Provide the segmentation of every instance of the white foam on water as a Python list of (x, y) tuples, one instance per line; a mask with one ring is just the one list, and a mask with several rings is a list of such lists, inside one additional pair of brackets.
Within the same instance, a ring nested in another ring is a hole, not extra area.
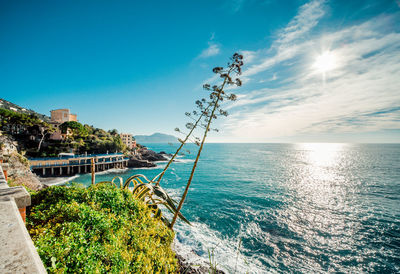
[(178, 174), (174, 172), (176, 170), (173, 168), (171, 168), (170, 174), (175, 175), (175, 179), (176, 181), (180, 181), (182, 179)]
[(98, 175), (113, 174), (124, 173), (128, 171), (130, 169), (128, 168), (114, 168), (112, 169), (111, 169), (104, 171), (97, 172), (94, 174)]
[(133, 168), (130, 169), (134, 170), (151, 170), (162, 169), (166, 166), (164, 165), (157, 165), (154, 167), (147, 167)]
[(173, 162), (176, 163), (192, 163), (195, 161), (192, 159), (177, 159)]
[(209, 228), (206, 224), (197, 222), (192, 222), (192, 227), (180, 222), (175, 225), (175, 231), (177, 232), (174, 246), (176, 251), (186, 260), (191, 264), (196, 265), (209, 265), (210, 261), (209, 257), (211, 253), (211, 264), (217, 264), (217, 268), (229, 273), (265, 273), (267, 272), (260, 261), (256, 258), (246, 257), (240, 253), (245, 250), (241, 246), (238, 251), (240, 238), (231, 238), (224, 237), (219, 232)]
[(41, 182), (44, 184), (48, 186), (52, 186), (65, 184), (66, 183), (79, 177), (81, 175), (76, 175), (69, 177), (65, 177), (55, 178), (54, 180), (46, 182), (47, 181)]

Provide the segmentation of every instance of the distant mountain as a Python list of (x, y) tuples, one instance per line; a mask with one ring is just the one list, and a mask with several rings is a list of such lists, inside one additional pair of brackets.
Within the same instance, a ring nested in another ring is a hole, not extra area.
[(13, 111), (20, 113), (27, 114), (34, 114), (39, 118), (44, 121), (48, 122), (50, 121), (50, 117), (47, 116), (36, 112), (30, 109), (27, 109), (17, 105), (4, 99), (0, 98), (0, 108), (1, 108)]
[(152, 143), (177, 143), (177, 137), (174, 136), (161, 133), (155, 133), (151, 135), (138, 135), (134, 136), (137, 142), (137, 143), (141, 144)]

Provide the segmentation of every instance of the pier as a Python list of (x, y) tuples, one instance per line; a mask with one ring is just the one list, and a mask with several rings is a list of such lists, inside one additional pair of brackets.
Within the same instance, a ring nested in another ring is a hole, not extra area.
[(87, 173), (92, 172), (91, 160), (94, 159), (94, 172), (98, 172), (103, 171), (114, 168), (123, 168), (128, 166), (128, 162), (129, 158), (125, 157), (123, 153), (115, 153), (113, 154), (105, 154), (83, 155), (74, 155), (69, 157), (47, 158), (35, 158), (29, 159), (30, 165), (30, 170), (38, 175), (43, 176), (59, 176), (72, 175), (82, 173)]

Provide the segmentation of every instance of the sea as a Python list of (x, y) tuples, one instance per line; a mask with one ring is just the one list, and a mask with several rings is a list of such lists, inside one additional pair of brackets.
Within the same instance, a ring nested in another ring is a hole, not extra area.
[[(192, 225), (179, 221), (175, 227), (176, 234), (175, 249), (195, 266), (210, 263), (226, 273), (317, 273), (334, 272), (357, 273), (400, 273), (400, 144), (356, 144), (334, 143), (266, 144), (225, 144), (207, 143), (202, 152), (189, 193), (183, 207), (182, 212)], [(190, 144), (171, 166), (160, 184), (174, 199), (179, 200), (190, 174), (198, 147)], [(157, 168), (114, 170), (96, 174), (96, 182), (110, 180), (116, 175), (125, 179), (134, 174), (142, 174), (151, 179), (165, 168), (166, 162), (159, 162)], [(148, 148), (158, 152), (174, 153), (176, 146), (165, 144), (147, 144)], [(76, 182), (90, 186), (90, 175), (86, 174), (73, 179)], [(165, 211), (167, 218), (172, 216)]]

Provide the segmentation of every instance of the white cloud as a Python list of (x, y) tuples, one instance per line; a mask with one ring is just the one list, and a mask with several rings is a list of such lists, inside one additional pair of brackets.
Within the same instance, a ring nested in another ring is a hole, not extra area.
[[(235, 141), (267, 141), (271, 138), (312, 134), (368, 132), (392, 129), (400, 129), (400, 41), (400, 34), (389, 28), (394, 25), (396, 15), (379, 16), (363, 23), (319, 35), (311, 35), (310, 31), (318, 22), (323, 15), (323, 1), (313, 1), (299, 9), (299, 13), (278, 36), (272, 47), (264, 52), (261, 62), (250, 67), (244, 72), (244, 76), (251, 80), (246, 84), (258, 87), (248, 92), (242, 92), (239, 100), (229, 107), (231, 114), (224, 124)], [(329, 50), (337, 56), (337, 68), (328, 72), (326, 82), (322, 83), (322, 75), (311, 69), (316, 56), (324, 50)], [(280, 69), (278, 80), (273, 73), (268, 77), (263, 75), (257, 79), (256, 75), (266, 70), (272, 71)], [(280, 87), (259, 87), (272, 81), (281, 82)], [(293, 64), (288, 67), (282, 65), (289, 60)], [(285, 72), (289, 80), (281, 81)]]
[(306, 33), (318, 24), (319, 21), (325, 13), (323, 9), (325, 1), (316, 0), (308, 3), (299, 8), (299, 12), (278, 35), (279, 38), (274, 42), (270, 49), (267, 50), (269, 57), (264, 59), (261, 63), (256, 64), (248, 68), (244, 73), (245, 76), (253, 75), (261, 72), (285, 60), (293, 58), (298, 52), (308, 47), (303, 43), (301, 47), (293, 43), (300, 39), (304, 40)]
[(283, 44), (287, 44), (294, 41), (299, 38), (303, 38), (303, 36), (309, 32), (313, 27), (317, 25), (319, 21), (325, 13), (323, 8), (325, 1), (318, 0), (314, 0), (300, 7), (299, 12), (291, 21), (284, 30), (279, 33), (279, 38), (276, 43)]
[(253, 62), (255, 59), (257, 55), (257, 52), (255, 51), (242, 50), (241, 52), (240, 50), (240, 54), (244, 55), (243, 56), (243, 60), (246, 65), (247, 65)]
[(220, 53), (220, 48), (217, 44), (210, 42), (209, 43), (209, 47), (202, 51), (202, 52), (199, 57), (201, 58), (205, 58), (217, 55)]

